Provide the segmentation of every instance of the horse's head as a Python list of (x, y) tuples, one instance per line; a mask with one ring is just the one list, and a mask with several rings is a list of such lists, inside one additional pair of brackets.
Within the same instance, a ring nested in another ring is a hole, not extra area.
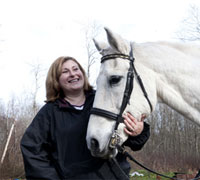
[[(134, 60), (132, 53), (134, 54), (134, 49), (131, 44), (127, 41), (123, 39), (118, 35), (113, 33), (108, 29), (105, 29), (107, 34), (108, 41), (110, 46), (109, 46), (104, 43), (100, 43), (94, 40), (97, 50), (102, 54), (102, 58), (100, 71), (99, 75), (97, 79), (97, 89), (93, 106), (92, 114), (91, 114), (88, 126), (87, 135), (86, 139), (87, 139), (88, 148), (91, 150), (92, 155), (105, 158), (112, 156), (116, 156), (117, 152), (116, 148), (110, 148), (110, 140), (113, 135), (113, 131), (117, 130), (117, 135), (121, 136), (116, 142), (120, 145), (127, 139), (127, 135), (124, 131), (125, 124), (116, 122), (121, 120), (121, 116), (123, 113), (130, 112), (135, 118), (140, 119), (143, 114), (147, 116), (150, 112), (151, 107), (150, 107), (152, 103), (148, 102), (144, 95), (144, 92), (141, 88), (136, 77), (137, 73), (134, 69), (138, 69), (138, 73), (144, 72), (143, 77), (149, 80), (148, 76), (141, 67), (135, 65)], [(147, 91), (148, 92), (150, 86), (144, 86)], [(130, 100), (127, 96), (131, 95)], [(131, 74), (127, 73), (131, 71)]]

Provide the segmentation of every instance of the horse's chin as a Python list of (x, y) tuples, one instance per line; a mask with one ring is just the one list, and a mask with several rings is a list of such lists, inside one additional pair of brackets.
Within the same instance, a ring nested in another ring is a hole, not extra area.
[(92, 156), (104, 159), (109, 159), (115, 157), (117, 155), (118, 151), (117, 149), (107, 149), (106, 151), (106, 149), (100, 152), (101, 151), (91, 151)]

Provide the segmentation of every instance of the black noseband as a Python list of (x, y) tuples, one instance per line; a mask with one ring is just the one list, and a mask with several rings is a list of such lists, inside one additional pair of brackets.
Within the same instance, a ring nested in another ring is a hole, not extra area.
[(106, 55), (101, 58), (101, 63), (111, 59), (120, 58), (127, 60), (129, 60), (130, 64), (127, 74), (126, 87), (125, 87), (123, 99), (119, 114), (116, 114), (106, 110), (98, 108), (92, 108), (90, 114), (93, 114), (111, 119), (116, 121), (115, 129), (113, 130), (117, 130), (119, 123), (123, 123), (124, 119), (122, 116), (123, 113), (126, 107), (129, 102), (133, 87), (133, 82), (134, 74), (136, 75), (138, 82), (142, 90), (144, 95), (147, 100), (151, 110), (152, 112), (152, 106), (145, 89), (143, 83), (134, 66), (134, 60), (132, 49), (132, 43), (131, 46), (131, 50), (129, 55), (119, 54), (112, 54)]
[(111, 112), (103, 109), (96, 108), (92, 108), (90, 112), (92, 114), (93, 114), (105, 117), (110, 119), (115, 120), (118, 122), (123, 123), (123, 118), (117, 114)]

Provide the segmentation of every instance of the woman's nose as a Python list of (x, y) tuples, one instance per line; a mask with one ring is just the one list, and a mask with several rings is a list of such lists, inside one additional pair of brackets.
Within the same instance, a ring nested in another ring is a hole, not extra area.
[(70, 76), (74, 76), (75, 74), (75, 72), (71, 71), (69, 73)]

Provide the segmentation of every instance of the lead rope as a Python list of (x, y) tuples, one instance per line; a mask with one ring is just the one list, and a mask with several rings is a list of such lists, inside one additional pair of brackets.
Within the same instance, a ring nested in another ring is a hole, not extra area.
[[(182, 180), (184, 179), (173, 178), (175, 177), (170, 177), (154, 171), (146, 167), (140, 163), (135, 159), (122, 147), (118, 145), (116, 145), (117, 148), (119, 152), (123, 154), (127, 157), (132, 161), (134, 162), (141, 167), (150, 172), (159, 176), (174, 180)], [(123, 174), (129, 179), (129, 178), (121, 168), (116, 159), (114, 158), (112, 158), (115, 163)], [(200, 176), (196, 177), (192, 179), (188, 179), (191, 180), (199, 180), (200, 178)]]

